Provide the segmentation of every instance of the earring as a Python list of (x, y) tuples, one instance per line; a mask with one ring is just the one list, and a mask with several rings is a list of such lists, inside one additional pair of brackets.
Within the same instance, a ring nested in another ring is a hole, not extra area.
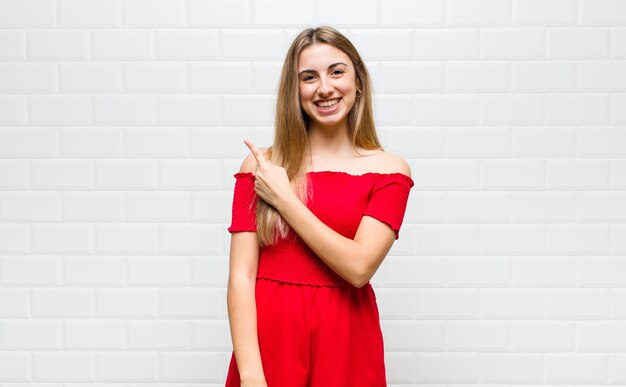
[(359, 89), (357, 89), (357, 96), (358, 98), (361, 94), (363, 92)]

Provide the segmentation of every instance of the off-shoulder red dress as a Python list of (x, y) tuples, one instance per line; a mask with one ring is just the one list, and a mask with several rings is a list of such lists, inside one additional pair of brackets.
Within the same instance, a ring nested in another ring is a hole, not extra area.
[[(361, 288), (354, 287), (327, 266), (292, 229), (288, 238), (279, 240), (277, 244), (261, 248), (255, 290), (258, 339), (265, 377), (269, 387), (303, 387), (386, 386), (384, 358), (384, 346), (375, 293), (369, 282)], [(306, 207), (325, 224), (341, 235), (353, 239), (363, 216), (370, 216), (389, 226), (395, 232), (397, 240), (405, 214), (410, 190), (414, 185), (412, 178), (400, 173), (368, 173), (356, 175), (338, 171), (315, 171), (307, 173), (312, 193)], [(239, 172), (233, 175), (236, 179), (233, 198), (232, 219), (228, 232), (256, 231), (255, 205), (259, 198), (254, 189), (254, 175), (250, 172)], [(233, 350), (226, 381), (226, 387), (240, 386), (239, 373)]]

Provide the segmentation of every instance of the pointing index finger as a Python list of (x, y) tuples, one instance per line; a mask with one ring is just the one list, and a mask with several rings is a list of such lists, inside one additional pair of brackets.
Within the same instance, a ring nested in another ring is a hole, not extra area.
[(251, 151), (257, 161), (258, 162), (259, 166), (263, 167), (267, 166), (267, 161), (260, 150), (250, 141), (248, 140), (244, 140), (244, 142), (248, 147)]

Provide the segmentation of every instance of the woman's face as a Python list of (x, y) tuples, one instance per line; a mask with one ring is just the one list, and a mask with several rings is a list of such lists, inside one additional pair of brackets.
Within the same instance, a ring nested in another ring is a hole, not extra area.
[[(298, 64), (298, 71), (300, 95), (300, 102), (303, 109), (315, 124), (322, 125), (335, 125), (346, 119), (356, 100), (356, 74), (352, 62), (345, 53), (331, 45), (318, 43), (307, 47), (300, 53)], [(319, 106), (320, 102), (330, 100), (331, 106)]]

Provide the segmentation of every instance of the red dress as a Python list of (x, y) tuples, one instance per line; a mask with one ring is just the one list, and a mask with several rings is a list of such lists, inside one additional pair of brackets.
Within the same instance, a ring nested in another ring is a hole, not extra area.
[[(344, 387), (348, 386), (375, 387), (386, 386), (383, 340), (375, 294), (370, 282), (361, 288), (356, 288), (333, 271), (291, 230), (289, 237), (281, 240), (275, 245), (263, 247), (260, 252), (255, 294), (257, 314), (257, 332), (264, 373), (268, 387)], [(363, 216), (370, 216), (386, 224), (395, 232), (398, 240), (410, 190), (415, 185), (411, 177), (400, 173), (368, 173), (357, 175), (336, 171), (307, 172), (312, 193), (306, 206), (325, 224), (344, 237), (353, 239)], [(239, 172), (233, 175), (236, 179), (234, 191), (230, 232), (245, 231), (256, 231), (255, 216), (255, 205), (259, 198), (254, 189), (254, 175), (250, 172)], [(226, 381), (226, 387), (240, 386), (239, 374), (233, 350)]]

